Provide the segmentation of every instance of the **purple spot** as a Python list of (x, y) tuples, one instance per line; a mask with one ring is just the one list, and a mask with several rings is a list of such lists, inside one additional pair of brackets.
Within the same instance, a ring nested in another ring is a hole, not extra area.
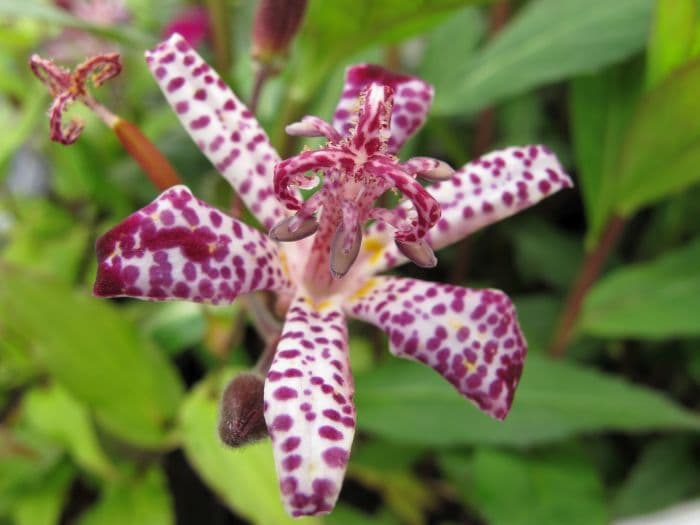
[(319, 428), (318, 433), (321, 437), (330, 440), (335, 441), (342, 440), (343, 436), (342, 432), (333, 427), (325, 425)]
[(323, 459), (328, 466), (334, 468), (344, 468), (348, 461), (348, 452), (340, 447), (332, 447), (325, 450), (322, 454)]

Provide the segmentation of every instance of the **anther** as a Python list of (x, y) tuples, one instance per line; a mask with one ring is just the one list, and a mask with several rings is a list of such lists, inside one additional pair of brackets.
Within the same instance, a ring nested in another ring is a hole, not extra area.
[(333, 277), (337, 279), (343, 277), (348, 271), (354, 262), (358, 255), (362, 239), (361, 229), (358, 224), (357, 227), (347, 230), (342, 223), (336, 231), (331, 241), (330, 252), (330, 271)]
[(432, 249), (424, 239), (414, 242), (410, 242), (395, 240), (396, 245), (400, 252), (417, 265), (417, 266), (425, 268), (431, 268), (437, 266), (437, 259)]
[(268, 235), (272, 239), (279, 242), (288, 242), (297, 241), (307, 237), (315, 233), (318, 229), (319, 225), (316, 219), (312, 216), (302, 217), (295, 215), (294, 216), (284, 219), (270, 230)]

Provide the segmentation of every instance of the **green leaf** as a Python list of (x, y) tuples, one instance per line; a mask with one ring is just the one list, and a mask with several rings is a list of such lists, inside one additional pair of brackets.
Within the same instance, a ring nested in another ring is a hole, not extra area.
[(0, 317), (8, 320), (7, 326), (25, 337), (33, 345), (39, 362), (74, 396), (95, 412), (99, 422), (118, 437), (146, 447), (158, 447), (163, 445), (175, 416), (182, 396), (182, 386), (172, 365), (106, 301), (91, 298), (88, 291), (75, 292), (66, 286), (52, 281), (39, 279), (28, 273), (2, 266), (3, 278), (0, 282)]
[(696, 0), (657, 0), (653, 18), (652, 29), (647, 51), (647, 86), (654, 86), (676, 68), (682, 65), (690, 58), (694, 41), (698, 27), (698, 8)]
[(628, 64), (614, 67), (593, 75), (578, 77), (572, 81), (569, 100), (574, 151), (578, 175), (578, 184), (582, 194), (588, 225), (586, 243), (589, 247), (593, 245), (609, 217), (614, 201), (615, 181), (619, 174), (617, 168), (623, 138), (641, 93), (642, 69), (638, 60)]
[(617, 517), (647, 514), (668, 507), (673, 504), (693, 496), (700, 486), (700, 469), (695, 460), (694, 441), (685, 437), (661, 438), (646, 446), (612, 503), (613, 512)]
[(581, 330), (592, 335), (608, 337), (629, 337), (655, 339), (663, 339), (671, 337), (694, 336), (700, 334), (698, 319), (700, 301), (700, 237), (688, 246), (665, 255), (653, 261), (626, 266), (610, 274), (597, 283), (586, 298), (580, 320)]
[(675, 72), (643, 98), (625, 138), (618, 167), (619, 177), (616, 189), (616, 211), (624, 215), (630, 215), (641, 207), (655, 202), (700, 180), (700, 172), (697, 168), (700, 163), (700, 99), (697, 95), (700, 90), (700, 60), (696, 60)]
[(20, 203), (19, 221), (12, 230), (9, 241), (2, 251), (3, 259), (10, 263), (47, 275), (51, 275), (67, 283), (75, 281), (87, 248), (89, 235), (87, 227), (79, 223), (65, 210), (52, 204), (48, 200), (28, 199)]
[[(192, 390), (182, 407), (181, 418), (181, 429), (184, 451), (189, 461), (208, 486), (235, 512), (244, 518), (259, 525), (279, 525), (297, 523), (303, 524), (319, 523), (315, 518), (296, 520), (288, 516), (281, 503), (270, 442), (266, 440), (234, 450), (223, 445), (216, 435), (218, 420), (218, 403), (225, 383), (210, 377)], [(226, 374), (225, 378), (230, 379), (232, 374)]]
[(334, 66), (351, 55), (373, 45), (392, 43), (420, 33), (444, 20), (447, 15), (456, 9), (470, 4), (483, 3), (490, 0), (385, 0), (381, 2), (370, 0), (336, 0), (332, 2), (314, 0), (309, 3), (306, 19), (299, 37), (299, 58), (302, 63), (294, 68), (304, 72), (299, 82), (295, 82), (295, 88), (307, 96), (312, 94), (314, 90)]
[[(151, 313), (144, 323), (144, 331), (171, 355), (201, 342), (204, 337), (206, 326), (206, 322), (203, 311), (202, 306), (195, 303), (182, 301), (160, 303), (154, 312), (151, 304), (145, 304)], [(143, 313), (143, 308), (137, 308), (138, 313)]]
[[(49, 97), (42, 89), (34, 86), (29, 87), (22, 84), (25, 90), (21, 111), (12, 111), (12, 119), (8, 124), (0, 142), (0, 166), (4, 167), (11, 157), (39, 126), (41, 121), (46, 118), (45, 113), (49, 104)], [(3, 168), (0, 172), (0, 182), (4, 180), (10, 171)], [(45, 132), (48, 133), (48, 127)]]
[(136, 478), (120, 483), (109, 485), (105, 488), (98, 502), (81, 516), (78, 521), (78, 525), (116, 525), (133, 524), (170, 525), (175, 523), (171, 498), (168, 492), (166, 476), (159, 468), (152, 468)]
[(23, 429), (7, 428), (0, 432), (0, 516), (9, 512), (22, 497), (39, 489), (44, 483), (46, 479), (50, 478), (57, 469), (61, 469), (62, 459), (62, 451), (44, 438)]
[(436, 507), (437, 499), (434, 493), (414, 475), (404, 470), (389, 470), (366, 465), (359, 465), (355, 463), (349, 468), (349, 475), (360, 482), (364, 486), (374, 490), (381, 494), (386, 506), (390, 509), (400, 518), (402, 523), (409, 525), (422, 525), (425, 521), (425, 515), (432, 509)]
[(476, 506), (492, 525), (601, 525), (609, 523), (605, 507), (603, 488), (592, 464), (585, 456), (576, 450), (564, 449), (526, 455), (483, 448), (479, 448), (469, 462), (455, 461), (455, 455), (440, 456), (440, 462), (461, 493), (467, 492), (467, 501)]
[(652, 0), (619, 0), (612, 2), (605, 0), (539, 0), (530, 3), (489, 43), (473, 59), (465, 61), (458, 67), (445, 73), (442, 77), (432, 79), (436, 88), (436, 97), (432, 113), (446, 115), (467, 114), (519, 93), (575, 75), (593, 71), (632, 55), (644, 47), (652, 9)]
[(89, 471), (107, 479), (114, 478), (117, 474), (115, 469), (101, 448), (87, 409), (79, 403), (61, 386), (55, 384), (47, 387), (38, 387), (31, 390), (23, 400), (23, 414), (31, 428), (61, 445), (68, 450), (77, 464)]
[(546, 347), (550, 340), (561, 310), (561, 300), (550, 294), (527, 294), (529, 295), (517, 296), (512, 297), (516, 307), (519, 323), (533, 352)]
[(557, 440), (576, 434), (614, 430), (632, 432), (666, 429), (700, 430), (700, 418), (679, 407), (665, 397), (651, 390), (573, 363), (551, 361), (532, 352), (527, 358), (524, 374), (510, 414), (504, 422), (492, 420), (459, 395), (441, 376), (419, 364), (397, 360), (356, 377), (356, 401), (360, 428), (390, 440), (438, 447), (459, 444), (491, 443), (518, 447)]
[(417, 74), (430, 83), (443, 76), (445, 72), (454, 69), (470, 58), (474, 53), (479, 43), (486, 33), (487, 26), (485, 18), (479, 9), (472, 7), (467, 7), (455, 13), (428, 33), (425, 37), (425, 48)]
[(64, 503), (71, 483), (75, 475), (75, 469), (68, 462), (63, 462), (44, 476), (41, 483), (20, 495), (17, 499), (12, 512), (15, 525), (54, 525), (59, 523)]
[(528, 220), (524, 218), (511, 225), (510, 235), (515, 249), (515, 258), (520, 276), (528, 281), (537, 281), (549, 284), (560, 290), (566, 290), (572, 281), (583, 255), (578, 240), (546, 221), (536, 219)]

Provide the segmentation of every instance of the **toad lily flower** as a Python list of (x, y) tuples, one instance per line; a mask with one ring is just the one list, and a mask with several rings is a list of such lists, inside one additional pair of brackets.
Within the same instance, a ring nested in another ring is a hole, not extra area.
[[(422, 125), (432, 99), (432, 88), (420, 79), (397, 75), (375, 66), (361, 65), (348, 68), (345, 88), (332, 125), (311, 116), (287, 127), (290, 134), (327, 137), (327, 146), (281, 161), (256, 119), (181, 37), (176, 35), (146, 54), (150, 69), (190, 135), (270, 233), (270, 237), (196, 199), (185, 186), (173, 187), (100, 238), (97, 243), (99, 266), (94, 292), (98, 297), (129, 296), (152, 300), (185, 299), (216, 304), (232, 302), (238, 295), (264, 289), (275, 292), (290, 304), (264, 389), (264, 415), (272, 441), (282, 496), (288, 511), (295, 516), (330, 512), (340, 491), (355, 430), (354, 387), (349, 365), (346, 317), (358, 318), (382, 328), (388, 335), (392, 354), (425, 363), (444, 376), (460, 393), (494, 418), (503, 419), (509, 411), (527, 350), (512, 304), (504, 293), (374, 274), (412, 260), (427, 267), (434, 264), (433, 252), (486, 225), (510, 215), (571, 184), (556, 159), (544, 146), (511, 148), (485, 155), (454, 173), (444, 162), (418, 157), (401, 163), (393, 154)], [(407, 198), (395, 209), (374, 208), (375, 199), (388, 190), (396, 190)], [(322, 186), (303, 203), (295, 186), (307, 187), (322, 179)], [(415, 177), (442, 180), (424, 188)]]

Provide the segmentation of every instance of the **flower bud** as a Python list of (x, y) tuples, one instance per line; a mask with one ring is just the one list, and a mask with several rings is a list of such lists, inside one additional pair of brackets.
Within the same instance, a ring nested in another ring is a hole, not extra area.
[(246, 372), (235, 377), (228, 385), (224, 391), (221, 402), (220, 418), (218, 429), (220, 439), (228, 446), (238, 447), (261, 439), (268, 435), (263, 413), (264, 409), (263, 403), (264, 381), (262, 377), (254, 373)]
[(253, 27), (253, 44), (251, 52), (254, 59), (264, 65), (275, 69), (275, 63), (286, 56), (290, 44), (301, 24), (306, 10), (307, 0), (260, 0), (256, 9)]

